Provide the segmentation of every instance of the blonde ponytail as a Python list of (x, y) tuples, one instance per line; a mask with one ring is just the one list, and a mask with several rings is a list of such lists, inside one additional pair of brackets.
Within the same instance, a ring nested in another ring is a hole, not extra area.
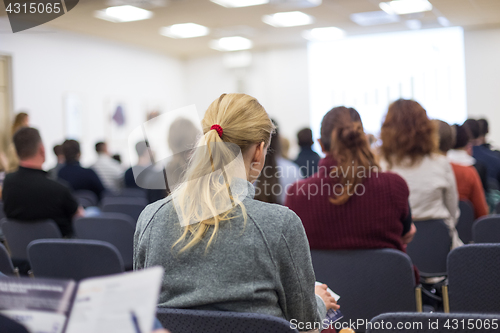
[[(247, 217), (245, 208), (242, 202), (245, 196), (235, 192), (239, 189), (231, 186), (239, 178), (243, 178), (246, 192), (246, 172), (243, 162), (242, 155), (251, 145), (264, 142), (266, 147), (275, 128), (265, 110), (254, 97), (243, 94), (223, 94), (209, 106), (202, 121), (204, 135), (200, 138), (189, 161), (187, 169), (182, 182), (171, 194), (183, 231), (182, 236), (174, 243), (173, 247), (184, 244), (180, 251), (185, 251), (199, 243), (205, 236), (209, 228), (213, 225), (213, 231), (207, 244), (207, 249), (214, 240), (219, 229), (220, 223), (235, 217), (233, 213), (234, 209), (239, 206), (245, 222)], [(215, 125), (220, 126), (219, 131)]]

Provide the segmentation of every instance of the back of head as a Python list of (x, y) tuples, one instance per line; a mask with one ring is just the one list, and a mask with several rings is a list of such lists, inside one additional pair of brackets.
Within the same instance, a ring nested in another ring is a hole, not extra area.
[(486, 136), (489, 132), (489, 125), (487, 120), (483, 118), (477, 120), (479, 127), (479, 135), (482, 136)]
[(21, 161), (34, 157), (37, 153), (42, 142), (41, 137), (38, 130), (34, 128), (26, 127), (22, 127), (14, 134), (13, 139), (14, 145), (18, 156)]
[[(339, 178), (340, 183), (344, 186), (340, 194), (330, 198), (331, 202), (338, 205), (343, 204), (348, 201), (354, 192), (354, 187), (362, 182), (360, 175), (370, 175), (371, 168), (379, 168), (372, 153), (358, 112), (354, 108), (336, 107), (327, 113), (323, 119), (321, 131), (322, 134), (322, 143), (325, 148), (325, 143), (323, 139), (327, 134), (325, 128), (331, 129), (330, 136), (331, 140), (328, 145), (330, 154), (337, 161), (337, 168), (332, 169), (332, 174)], [(358, 172), (363, 170), (362, 174)]]
[(467, 146), (470, 140), (470, 138), (467, 131), (464, 127), (464, 126), (457, 125), (453, 125), (453, 127), (455, 134), (455, 144), (453, 148), (454, 149), (461, 149)]
[[(220, 221), (228, 220), (232, 210), (219, 211), (220, 202), (224, 201), (228, 194), (228, 187), (235, 177), (229, 170), (229, 164), (234, 161), (238, 153), (235, 148), (243, 154), (254, 144), (264, 143), (268, 147), (274, 126), (265, 110), (255, 98), (244, 94), (223, 94), (213, 102), (209, 106), (202, 121), (203, 136), (198, 140), (197, 147), (192, 154), (183, 181), (172, 193), (180, 223), (185, 226), (183, 235), (175, 244), (187, 242), (181, 251), (187, 250), (202, 240), (210, 225), (214, 225), (214, 230), (207, 245), (211, 243), (217, 232)], [(241, 207), (243, 216), (247, 219), (243, 203), (232, 194), (231, 199), (233, 208), (237, 206)]]
[(425, 109), (417, 101), (400, 99), (394, 102), (390, 105), (384, 122), (381, 131), (381, 138), (382, 142), (381, 151), (382, 155), (391, 168), (395, 164), (400, 164), (404, 159), (409, 158), (409, 165), (412, 165), (419, 161), (425, 156), (437, 151), (438, 147), (438, 134), (436, 126), (428, 117)]
[(314, 142), (313, 141), (312, 132), (310, 128), (303, 128), (305, 129), (301, 129), (297, 134), (298, 145), (301, 147), (308, 147), (312, 146)]
[(453, 130), (451, 126), (447, 123), (443, 121), (439, 120), (433, 120), (434, 123), (437, 124), (439, 137), (439, 149), (442, 153), (446, 153), (448, 150), (452, 149), (455, 145), (455, 140)]
[(168, 144), (170, 149), (172, 150), (173, 154), (177, 154), (192, 149), (196, 143), (198, 137), (200, 133), (196, 127), (190, 120), (183, 118), (178, 118), (174, 120), (170, 126), (168, 134)]
[(331, 151), (331, 138), (332, 134), (335, 124), (335, 120), (337, 113), (341, 110), (345, 110), (341, 113), (349, 113), (350, 118), (354, 122), (360, 122), (361, 124), (361, 119), (358, 112), (353, 108), (347, 108), (343, 106), (339, 106), (341, 107), (336, 107), (331, 110), (324, 116), (322, 120), (320, 132), (321, 132), (321, 136), (320, 140), (325, 151)]
[(146, 154), (148, 151), (148, 147), (146, 141), (139, 141), (141, 142), (137, 142), (137, 143), (135, 146), (136, 151), (139, 158)]
[(28, 126), (27, 121), (28, 123), (28, 114), (24, 112), (20, 112), (15, 116), (14, 121), (12, 127), (12, 135), (14, 135), (16, 131), (23, 127), (27, 127)]
[(80, 156), (80, 146), (78, 141), (74, 140), (65, 140), (62, 146), (63, 148), (63, 153), (65, 157), (66, 163), (73, 163), (78, 161)]
[(469, 118), (462, 125), (468, 133), (468, 134), (472, 141), (473, 140), (477, 139), (480, 135), (480, 127), (478, 121), (475, 119)]
[(64, 154), (63, 153), (62, 145), (55, 145), (53, 148), (53, 150), (54, 154), (58, 157)]
[(107, 148), (106, 143), (101, 141), (102, 142), (97, 142), (95, 145), (95, 149), (98, 154), (108, 153), (107, 152)]

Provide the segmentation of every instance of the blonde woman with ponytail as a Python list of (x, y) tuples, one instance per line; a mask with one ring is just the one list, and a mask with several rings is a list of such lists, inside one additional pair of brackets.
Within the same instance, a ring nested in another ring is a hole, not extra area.
[(307, 239), (300, 219), (288, 208), (277, 205), (264, 203), (253, 199), (255, 192), (252, 184), (261, 172), (274, 126), (265, 110), (254, 97), (243, 94), (223, 94), (209, 106), (202, 121), (203, 134), (192, 153), (182, 181), (166, 199), (156, 202), (145, 209), (138, 220), (134, 243), (134, 270), (159, 265), (166, 268), (158, 306), (164, 307), (263, 313), (303, 323), (321, 322), (325, 318), (326, 310), (338, 307), (324, 285), (316, 287)]

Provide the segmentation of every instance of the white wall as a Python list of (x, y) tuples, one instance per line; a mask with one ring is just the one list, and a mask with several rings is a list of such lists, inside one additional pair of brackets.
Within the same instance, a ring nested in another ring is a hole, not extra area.
[(500, 147), (500, 57), (500, 28), (493, 29), (470, 31), (465, 31), (465, 52), (466, 72), (467, 94), (467, 103), (469, 116), (476, 118), (484, 117), (489, 120), (490, 128), (490, 132), (489, 139), (496, 147)]
[[(81, 99), (83, 106), (82, 129), (82, 164), (87, 165), (93, 162), (96, 156), (92, 146), (99, 140), (109, 139), (109, 105), (115, 101), (123, 103), (126, 114), (128, 130), (140, 125), (145, 121), (145, 115), (148, 109), (159, 107), (163, 112), (186, 105), (184, 74), (184, 65), (182, 61), (114, 42), (62, 31), (40, 32), (30, 30), (31, 32), (13, 34), (9, 33), (0, 33), (0, 53), (11, 55), (13, 60), (13, 103), (15, 111), (27, 110), (31, 117), (31, 125), (40, 129), (44, 143), (48, 150), (45, 168), (49, 168), (56, 162), (51, 149), (54, 144), (61, 142), (65, 138), (63, 97), (68, 93), (74, 93)], [(6, 20), (0, 20), (0, 30), (9, 31)], [(126, 147), (121, 150), (122, 158), (128, 159)]]
[[(309, 126), (309, 79), (306, 48), (294, 48), (252, 53), (252, 65), (243, 72), (235, 70), (225, 69), (222, 55), (193, 59), (186, 62), (186, 85), (188, 89), (188, 103), (195, 103), (198, 109), (205, 110), (212, 101), (225, 92), (233, 92), (237, 91), (246, 93), (256, 97), (269, 113), (278, 123), (281, 129), (281, 134), (290, 140), (293, 146), (296, 140), (296, 132), (302, 128)], [(289, 153), (292, 158), (296, 155), (297, 150), (294, 146)], [(241, 76), (245, 77), (242, 88), (238, 81)]]

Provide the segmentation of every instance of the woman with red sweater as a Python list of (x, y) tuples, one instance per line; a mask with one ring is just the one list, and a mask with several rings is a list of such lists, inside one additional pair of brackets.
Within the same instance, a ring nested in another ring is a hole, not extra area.
[(390, 248), (405, 251), (406, 244), (410, 242), (416, 230), (411, 220), (408, 201), (409, 191), (406, 182), (399, 175), (379, 171), (378, 166), (368, 144), (358, 112), (352, 108), (336, 107), (327, 113), (322, 120), (320, 144), (326, 157), (319, 162), (319, 171), (311, 177), (295, 183), (288, 191), (286, 203), (302, 220), (311, 249), (369, 249)]

